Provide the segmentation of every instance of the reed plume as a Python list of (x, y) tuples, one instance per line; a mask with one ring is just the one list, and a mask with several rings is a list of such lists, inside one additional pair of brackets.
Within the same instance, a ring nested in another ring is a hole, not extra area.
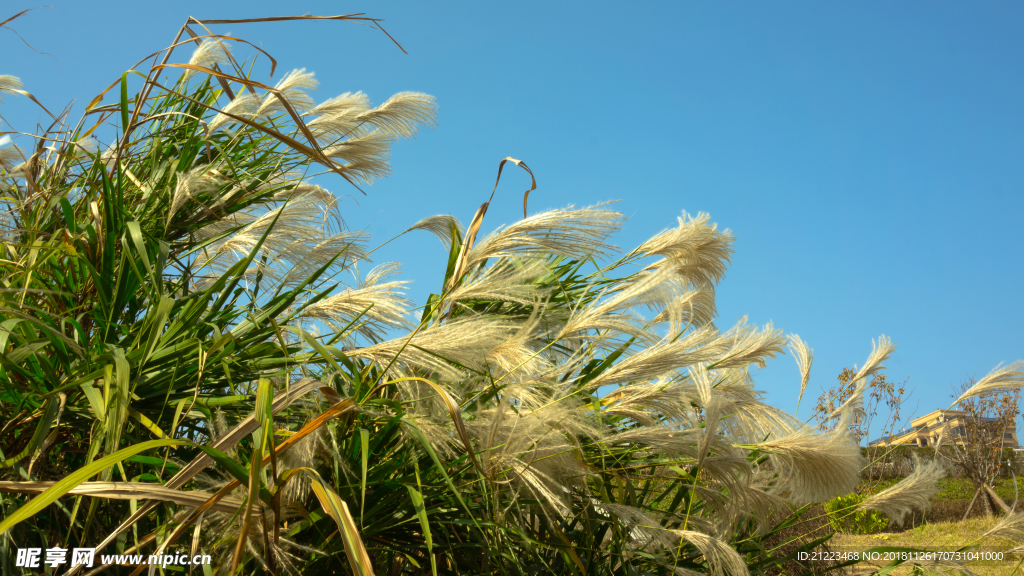
[(898, 524), (902, 524), (905, 516), (916, 510), (921, 511), (927, 510), (930, 505), (930, 499), (939, 492), (938, 481), (942, 479), (946, 474), (941, 462), (937, 458), (929, 462), (922, 462), (915, 456), (913, 472), (905, 478), (893, 486), (867, 498), (858, 505), (858, 509), (879, 511), (890, 517)]

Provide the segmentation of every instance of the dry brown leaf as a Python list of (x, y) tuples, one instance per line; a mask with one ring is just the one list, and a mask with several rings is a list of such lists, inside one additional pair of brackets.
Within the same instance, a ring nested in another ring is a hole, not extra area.
[[(213, 494), (200, 491), (180, 491), (171, 489), (163, 485), (139, 482), (105, 482), (95, 481), (82, 483), (68, 491), (68, 495), (78, 495), (117, 500), (155, 500), (169, 502), (184, 506), (197, 507), (209, 501)], [(40, 494), (54, 485), (55, 481), (0, 481), (0, 492), (24, 494)], [(222, 512), (233, 513), (242, 505), (242, 500), (237, 498), (224, 498), (210, 509)]]

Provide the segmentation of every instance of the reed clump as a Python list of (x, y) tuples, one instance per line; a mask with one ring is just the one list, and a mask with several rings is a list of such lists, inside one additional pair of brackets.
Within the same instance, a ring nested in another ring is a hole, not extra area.
[[(190, 18), (176, 44), (194, 44), (189, 62), (154, 64), (133, 97), (128, 73), (72, 123), (66, 110), (24, 147), (1, 147), (3, 202), (0, 307), (0, 492), (0, 563), (9, 568), (12, 548), (64, 543), (147, 554), (194, 550), (219, 558), (215, 573), (490, 574), (768, 574), (828, 539), (795, 537), (813, 505), (853, 490), (866, 463), (846, 424), (861, 407), (857, 393), (833, 415), (841, 423), (826, 434), (765, 403), (749, 372), (792, 346), (799, 364), (793, 392), (803, 394), (814, 355), (803, 341), (772, 326), (715, 326), (715, 292), (733, 253), (734, 236), (704, 214), (679, 216), (676, 224), (629, 251), (618, 251), (611, 238), (625, 218), (608, 204), (543, 211), (478, 238), (489, 200), (467, 228), (450, 215), (428, 217), (404, 233), (438, 235), (449, 255), (444, 282), (422, 307), (406, 300), (396, 264), (382, 264), (361, 276), (372, 253), (368, 233), (347, 230), (338, 198), (320, 185), (332, 174), (357, 187), (389, 174), (388, 147), (436, 121), (436, 102), (426, 94), (402, 93), (375, 107), (361, 91), (316, 102), (314, 73), (298, 68), (273, 85), (255, 81), (227, 41)], [(930, 468), (869, 502), (871, 507), (900, 517), (921, 506), (936, 475)], [(852, 383), (858, 387), (881, 368), (895, 346), (882, 336)], [(1021, 383), (1014, 367), (978, 383), (984, 390)], [(0, 91), (21, 90), (18, 80), (0, 76)], [(1019, 533), (1015, 519), (997, 529), (1006, 538)], [(530, 170), (516, 159), (500, 165)]]

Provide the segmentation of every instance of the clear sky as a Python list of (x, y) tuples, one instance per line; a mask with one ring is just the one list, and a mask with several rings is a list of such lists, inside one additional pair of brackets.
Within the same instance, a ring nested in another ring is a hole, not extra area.
[[(378, 18), (410, 54), (404, 54), (378, 31), (336, 21), (233, 25), (213, 28), (258, 43), (281, 62), (278, 74), (301, 66), (318, 73), (318, 100), (361, 89), (376, 103), (404, 89), (431, 93), (440, 103), (439, 127), (394, 147), (394, 176), (360, 194), (338, 180), (323, 182), (336, 194), (352, 194), (343, 214), (353, 228), (367, 227), (381, 242), (431, 213), (452, 213), (467, 223), (490, 192), (499, 159), (509, 155), (527, 161), (540, 184), (531, 197), (531, 211), (617, 199), (628, 219), (616, 242), (627, 249), (674, 223), (679, 213), (703, 211), (736, 234), (736, 255), (718, 294), (721, 327), (743, 316), (799, 334), (815, 349), (814, 369), (801, 415), (845, 366), (863, 363), (875, 338), (885, 333), (899, 345), (886, 373), (915, 391), (905, 411), (919, 415), (949, 404), (950, 385), (1024, 356), (1024, 4), (1009, 2), (681, 3), (537, 2), (390, 3), (225, 1), (125, 2), (50, 0), (51, 4), (10, 23), (25, 40), (49, 56), (33, 52), (12, 31), (0, 29), (0, 74), (17, 75), (46, 106), (58, 109), (76, 98), (76, 111), (143, 56), (167, 46), (188, 15), (203, 19), (365, 12)], [(436, 289), (444, 270), (443, 246), (427, 233), (402, 237), (376, 253), (375, 261), (400, 260), (417, 302)], [(754, 376), (771, 404), (793, 411), (800, 380), (793, 359), (781, 356)], [(501, 184), (484, 229), (519, 218), (526, 174), (514, 172)], [(44, 119), (24, 99), (7, 97), (0, 113), (25, 131)], [(37, 3), (5, 1), (0, 20)]]

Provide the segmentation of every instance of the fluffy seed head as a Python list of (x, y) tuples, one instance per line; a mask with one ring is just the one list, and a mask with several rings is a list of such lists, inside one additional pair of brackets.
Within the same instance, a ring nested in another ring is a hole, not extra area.
[(801, 375), (801, 382), (797, 405), (799, 405), (806, 388), (809, 381), (810, 372), (813, 361), (813, 350), (797, 335), (791, 335), (789, 341), (789, 347), (796, 362)]
[(260, 107), (260, 97), (254, 94), (239, 94), (230, 103), (223, 108), (223, 112), (217, 114), (209, 124), (209, 129), (212, 132), (224, 126), (237, 122), (238, 121), (227, 114), (229, 114), (247, 119), (253, 118), (257, 113)]
[(849, 384), (855, 387), (854, 393), (842, 404), (829, 414), (828, 419), (845, 414), (844, 422), (848, 424), (847, 420), (857, 414), (864, 415), (863, 404), (863, 394), (866, 389), (868, 378), (886, 367), (880, 364), (889, 357), (896, 347), (888, 337), (881, 335), (877, 343), (873, 342), (873, 350), (864, 366), (858, 371)]
[[(14, 145), (0, 147), (0, 165), (9, 171), (16, 166), (26, 161), (26, 158), (20, 149)], [(0, 142), (0, 144), (6, 144), (10, 140), (8, 138), (7, 142)]]
[(415, 135), (420, 125), (427, 125), (432, 127), (436, 125), (437, 104), (434, 97), (426, 94), (414, 92), (403, 92), (394, 95), (385, 102), (375, 109), (364, 112), (355, 118), (356, 125), (367, 124), (394, 138), (408, 138)]
[(6, 75), (0, 75), (0, 103), (2, 103), (2, 96), (5, 92), (10, 93), (17, 94), (16, 91), (21, 89), (23, 85), (20, 79), (14, 76)]
[(358, 114), (364, 112), (369, 109), (369, 98), (362, 91), (353, 93), (347, 92), (336, 97), (330, 99), (316, 106), (305, 114), (323, 117), (329, 117), (337, 115), (357, 113)]
[(430, 232), (437, 236), (449, 251), (454, 243), (453, 233), (453, 229), (458, 232), (459, 237), (463, 237), (465, 232), (465, 228), (458, 219), (450, 215), (436, 215), (421, 220), (406, 230), (406, 232), (414, 230), (425, 230)]
[(762, 330), (746, 325), (746, 317), (743, 317), (738, 324), (725, 335), (729, 339), (731, 345), (721, 358), (713, 364), (718, 368), (741, 368), (750, 365), (756, 365), (762, 368), (766, 366), (765, 358), (774, 358), (775, 354), (781, 352), (787, 340), (782, 335), (782, 330), (776, 330), (770, 321)]
[(166, 223), (168, 225), (175, 214), (187, 200), (194, 200), (198, 195), (207, 194), (217, 189), (218, 181), (210, 175), (208, 166), (200, 166), (186, 173), (178, 173), (178, 178), (168, 211)]
[[(199, 66), (206, 68), (212, 68), (216, 65), (221, 65), (226, 64), (230, 61), (228, 45), (218, 39), (207, 39), (202, 41), (194, 51), (190, 59), (189, 64)], [(193, 70), (186, 69), (183, 75), (183, 79), (187, 79), (197, 72)]]
[(492, 233), (475, 245), (469, 254), (465, 269), (469, 269), (490, 258), (506, 256), (522, 256), (561, 255), (583, 259), (593, 256), (603, 256), (615, 247), (605, 242), (609, 235), (618, 228), (623, 218), (618, 212), (597, 208), (580, 208), (570, 207), (536, 214)]
[(694, 218), (684, 213), (678, 220), (678, 227), (658, 234), (634, 250), (633, 254), (644, 256), (661, 256), (665, 259), (653, 265), (670, 267), (693, 286), (698, 287), (715, 285), (724, 277), (733, 249), (734, 238), (730, 230), (718, 231), (717, 224), (710, 224), (710, 215), (701, 212)]
[(291, 107), (299, 113), (309, 110), (316, 105), (306, 91), (315, 90), (319, 84), (311, 71), (307, 73), (303, 67), (302, 69), (293, 70), (284, 76), (275, 87), (277, 94), (271, 93), (265, 95), (262, 103), (257, 111), (257, 115), (266, 115), (286, 109), (280, 99), (285, 99)]
[(866, 499), (859, 504), (858, 508), (866, 510), (876, 510), (885, 514), (894, 520), (898, 524), (902, 524), (906, 515), (916, 510), (925, 511), (930, 505), (930, 498), (940, 491), (936, 483), (945, 476), (945, 470), (937, 458), (929, 462), (921, 462), (915, 454), (915, 467), (913, 473), (895, 485)]
[(326, 148), (324, 152), (327, 157), (344, 161), (341, 168), (344, 173), (352, 176), (355, 180), (368, 184), (372, 184), (375, 178), (382, 178), (390, 175), (390, 147), (393, 139), (380, 131), (375, 130), (357, 138), (352, 138)]
[(324, 299), (304, 309), (298, 316), (302, 318), (322, 320), (336, 331), (354, 321), (355, 330), (373, 341), (379, 341), (387, 328), (406, 325), (405, 312), (413, 303), (404, 297), (402, 290), (408, 283), (408, 281), (382, 281), (398, 271), (398, 263), (386, 263), (374, 269), (355, 287)]
[(966, 399), (990, 393), (1024, 387), (1024, 361), (1018, 361), (1004, 367), (1002, 363), (966, 391), (952, 404), (955, 405)]
[(777, 469), (790, 494), (790, 499), (796, 503), (825, 501), (838, 495), (851, 492), (859, 481), (864, 459), (856, 442), (845, 429), (839, 428), (830, 434), (821, 434), (805, 428), (786, 437), (761, 443), (758, 447), (777, 461)]

